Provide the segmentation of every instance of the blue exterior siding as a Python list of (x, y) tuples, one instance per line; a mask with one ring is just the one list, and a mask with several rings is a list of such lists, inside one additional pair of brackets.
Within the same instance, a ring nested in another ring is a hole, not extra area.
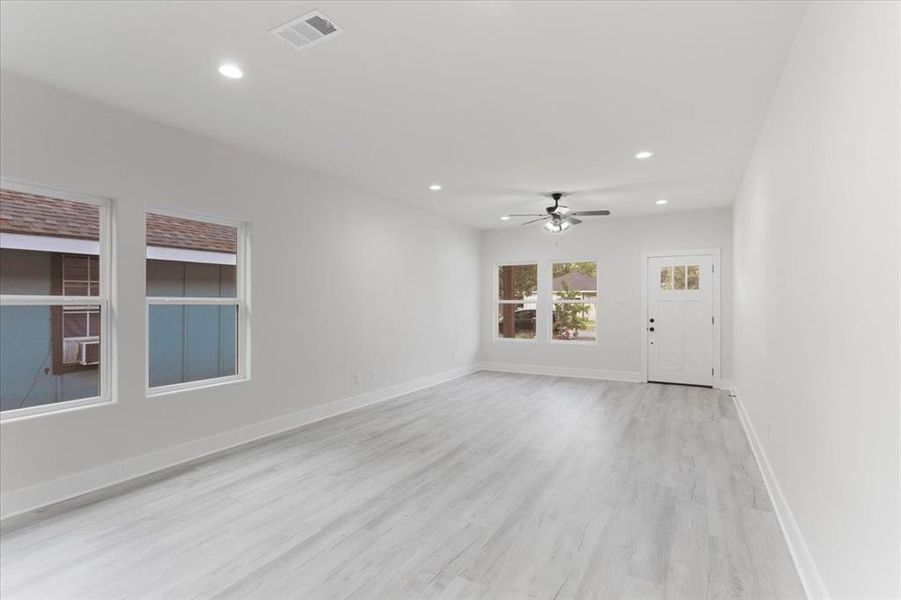
[[(99, 395), (99, 368), (92, 368), (59, 374), (52, 373), (51, 311), (49, 306), (8, 306), (0, 308), (0, 409), (6, 410), (53, 403)], [(151, 387), (230, 375), (236, 373), (236, 351), (237, 335), (236, 308), (228, 306), (152, 306), (149, 312), (149, 379)], [(163, 296), (232, 297), (235, 292), (235, 268), (231, 266), (150, 260), (147, 264), (147, 291), (149, 295)], [(0, 249), (0, 290), (6, 294), (50, 294), (52, 253), (8, 249)]]
[(2, 335), (2, 345), (0, 349), (0, 409), (7, 410), (54, 403), (75, 399), (99, 396), (99, 369), (91, 368), (81, 371), (56, 375), (52, 373), (50, 322), (50, 308), (46, 306), (0, 306), (0, 331)]
[[(155, 306), (150, 307), (149, 379), (151, 387), (214, 378), (236, 374), (236, 308), (223, 306)], [(234, 266), (152, 260), (147, 261), (147, 292), (149, 296), (192, 297), (229, 297), (234, 295), (235, 270)]]

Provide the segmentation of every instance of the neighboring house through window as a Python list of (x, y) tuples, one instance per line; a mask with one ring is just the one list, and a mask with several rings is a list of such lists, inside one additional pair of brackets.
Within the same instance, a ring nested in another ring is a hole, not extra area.
[(593, 261), (565, 262), (552, 264), (552, 340), (564, 342), (595, 342), (597, 338), (597, 263)]
[(107, 365), (105, 359), (104, 322), (107, 318), (109, 293), (105, 279), (107, 236), (105, 201), (4, 182), (0, 188), (0, 409), (5, 416), (43, 412), (63, 403), (67, 406), (101, 401), (108, 398)]
[[(4, 419), (65, 406), (103, 401), (109, 398), (107, 339), (109, 306), (107, 202), (3, 181), (0, 191), (0, 407)], [(148, 387), (164, 390), (188, 386), (193, 382), (246, 377), (246, 322), (243, 261), (244, 225), (152, 213), (146, 217), (148, 321)]]
[(243, 224), (184, 217), (150, 211), (146, 216), (146, 241), (147, 245), (146, 288), (148, 308), (148, 387), (158, 392), (194, 386), (201, 382), (242, 378), (246, 373), (246, 358), (241, 355), (246, 343), (241, 331), (245, 326), (242, 246), (245, 234)]

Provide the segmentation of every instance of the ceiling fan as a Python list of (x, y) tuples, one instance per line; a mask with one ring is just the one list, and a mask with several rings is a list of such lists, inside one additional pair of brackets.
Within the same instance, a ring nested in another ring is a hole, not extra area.
[(523, 226), (538, 222), (545, 221), (544, 228), (550, 232), (555, 233), (559, 233), (574, 225), (584, 222), (576, 217), (583, 216), (606, 216), (611, 214), (609, 210), (575, 211), (574, 213), (569, 207), (560, 204), (560, 200), (566, 195), (562, 192), (555, 192), (548, 195), (554, 200), (554, 205), (546, 207), (546, 214), (511, 214), (510, 217), (540, 217), (523, 223)]

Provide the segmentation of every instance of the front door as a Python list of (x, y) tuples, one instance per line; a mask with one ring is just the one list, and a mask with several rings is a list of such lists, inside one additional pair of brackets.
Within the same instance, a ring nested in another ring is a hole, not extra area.
[(653, 257), (648, 259), (647, 281), (648, 291), (647, 335), (648, 353), (648, 381), (712, 386), (714, 381), (713, 364), (714, 330), (713, 294), (713, 256), (708, 254), (683, 256)]

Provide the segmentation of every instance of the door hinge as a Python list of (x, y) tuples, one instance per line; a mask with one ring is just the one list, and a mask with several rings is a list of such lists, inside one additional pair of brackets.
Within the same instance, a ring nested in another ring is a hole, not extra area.
[(712, 265), (711, 267), (711, 271), (712, 273), (715, 272), (715, 265)]
[(714, 376), (714, 368), (712, 368), (711, 371), (711, 375)]
[(712, 324), (715, 324), (715, 316), (712, 316), (711, 319)]

